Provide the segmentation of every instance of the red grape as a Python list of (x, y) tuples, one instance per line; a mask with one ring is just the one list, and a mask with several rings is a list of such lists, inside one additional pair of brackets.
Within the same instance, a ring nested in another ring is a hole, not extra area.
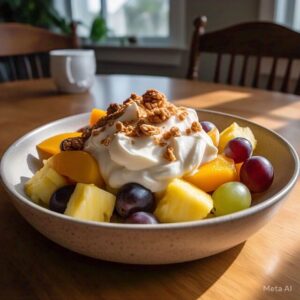
[(131, 214), (138, 211), (151, 212), (154, 210), (155, 203), (155, 199), (154, 195), (150, 190), (139, 184), (135, 183), (128, 183), (121, 187), (116, 196), (116, 210), (118, 214), (122, 217), (127, 217)]
[(154, 215), (150, 213), (143, 212), (139, 211), (141, 212), (136, 212), (132, 214), (128, 217), (126, 218), (125, 223), (134, 224), (157, 224), (158, 222)]
[(252, 151), (252, 146), (249, 140), (246, 139), (241, 137), (237, 137), (229, 141), (225, 147), (224, 152), (225, 155), (230, 158), (233, 159), (235, 163), (238, 163), (243, 162), (248, 159), (251, 155)]
[(69, 200), (71, 196), (75, 189), (75, 185), (68, 185), (60, 188), (52, 194), (52, 195), (49, 202), (49, 209), (56, 212), (60, 213), (64, 213), (64, 210), (65, 212)]
[(255, 192), (261, 192), (265, 191), (269, 188), (273, 181), (274, 176), (274, 172), (273, 167), (269, 160), (264, 157), (260, 156), (253, 156), (244, 162), (241, 168), (240, 175), (241, 181), (248, 187), (250, 191)]
[(207, 121), (203, 121), (201, 122), (200, 122), (202, 127), (206, 133), (210, 131), (214, 128), (217, 127), (211, 122)]

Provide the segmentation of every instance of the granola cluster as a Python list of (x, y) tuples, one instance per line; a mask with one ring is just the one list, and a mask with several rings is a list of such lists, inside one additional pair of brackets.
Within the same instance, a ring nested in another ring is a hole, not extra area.
[(164, 153), (164, 158), (170, 161), (170, 162), (175, 161), (176, 161), (176, 157), (174, 153), (174, 148), (170, 146), (167, 146), (166, 151)]
[[(162, 147), (166, 147), (164, 154), (164, 158), (170, 161), (175, 161), (176, 159), (173, 148), (166, 142), (173, 137), (179, 137), (181, 133), (178, 127), (174, 126), (169, 131), (165, 132), (161, 135), (161, 129), (158, 125), (166, 121), (172, 116), (176, 116), (179, 122), (184, 121), (188, 114), (185, 108), (176, 106), (169, 102), (164, 94), (154, 89), (149, 89), (141, 96), (132, 93), (131, 96), (121, 104), (112, 104), (108, 107), (106, 116), (102, 117), (93, 127), (82, 129), (82, 137), (74, 139), (68, 139), (64, 141), (61, 146), (62, 150), (81, 150), (83, 147), (85, 142), (91, 135), (95, 136), (106, 130), (107, 126), (115, 126), (115, 133), (121, 132), (130, 137), (153, 137), (153, 143)], [(116, 121), (133, 102), (138, 106), (137, 119), (126, 121)], [(186, 134), (190, 134), (201, 130), (201, 126), (199, 122), (193, 122), (193, 123), (190, 129), (186, 131)], [(115, 135), (110, 135), (101, 140), (101, 145), (108, 146)]]
[[(168, 120), (171, 116), (176, 115), (179, 121), (184, 120), (187, 114), (184, 108), (178, 108), (174, 105), (168, 102), (166, 96), (158, 91), (153, 89), (151, 89), (141, 96), (133, 94), (122, 104), (111, 104), (107, 111), (107, 115), (99, 120), (93, 128), (92, 132), (100, 128), (106, 128), (106, 126), (115, 126), (117, 132), (122, 132), (126, 135), (132, 137), (153, 136), (161, 133), (160, 128), (156, 126)], [(124, 112), (127, 107), (134, 102), (138, 105), (138, 112), (137, 121), (120, 122), (120, 121), (115, 122)]]
[(71, 150), (76, 151), (82, 150), (84, 146), (84, 139), (81, 137), (76, 137), (72, 138), (68, 138), (62, 141), (60, 147), (62, 151), (66, 151)]

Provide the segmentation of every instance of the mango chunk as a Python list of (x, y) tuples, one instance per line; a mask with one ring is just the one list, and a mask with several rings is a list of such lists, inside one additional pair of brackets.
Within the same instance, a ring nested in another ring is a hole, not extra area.
[(106, 111), (99, 109), (95, 108), (93, 109), (92, 110), (90, 116), (89, 125), (91, 126), (95, 125), (97, 121), (101, 118), (106, 115)]
[(92, 184), (88, 184), (78, 183), (69, 201), (66, 209), (64, 214), (70, 216), (83, 220), (95, 221), (104, 222), (109, 222), (113, 212), (115, 205), (116, 197), (112, 194), (106, 191), (99, 188)]
[(233, 160), (222, 155), (218, 155), (216, 159), (209, 162), (201, 166), (196, 173), (190, 176), (186, 176), (184, 179), (189, 182), (206, 192), (211, 192), (217, 189), (221, 184), (232, 181), (236, 181), (238, 177), (237, 176), (237, 171)]
[(72, 132), (70, 133), (65, 133), (56, 135), (49, 138), (43, 141), (36, 146), (37, 151), (40, 159), (45, 160), (56, 154), (60, 152), (60, 146), (61, 142), (65, 139), (74, 137), (78, 137), (82, 135), (82, 133), (78, 132)]
[(72, 181), (79, 183), (94, 184), (100, 187), (104, 186), (104, 182), (100, 172), (99, 167), (97, 162), (88, 152), (82, 151), (62, 151), (51, 158), (51, 163), (54, 170), (60, 174), (67, 177)]
[(243, 162), (241, 163), (239, 163), (235, 165), (236, 167), (238, 179), (240, 179), (240, 171), (243, 164)]
[(179, 179), (174, 179), (168, 184), (164, 197), (160, 200), (156, 209), (154, 213), (160, 222), (165, 223), (181, 222), (198, 220), (205, 218), (209, 214), (213, 207), (213, 202), (212, 197), (208, 194), (187, 182), (183, 180)]
[(249, 127), (241, 127), (235, 122), (234, 122), (220, 133), (220, 139), (218, 147), (219, 151), (219, 153), (223, 153), (225, 147), (230, 140), (238, 137), (242, 137), (247, 139), (251, 142), (253, 151), (255, 149), (257, 142), (253, 133)]

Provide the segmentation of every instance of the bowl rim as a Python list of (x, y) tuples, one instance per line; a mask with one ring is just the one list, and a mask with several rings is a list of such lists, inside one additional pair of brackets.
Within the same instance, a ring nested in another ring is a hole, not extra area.
[(283, 137), (274, 131), (240, 116), (206, 109), (194, 109), (198, 112), (203, 112), (221, 115), (241, 120), (254, 125), (270, 132), (277, 138), (281, 140), (288, 148), (295, 164), (293, 175), (285, 187), (284, 187), (276, 194), (264, 201), (241, 211), (218, 217), (193, 221), (180, 222), (176, 223), (148, 224), (132, 224), (114, 223), (91, 221), (77, 219), (66, 215), (54, 212), (35, 203), (17, 192), (12, 184), (8, 182), (4, 171), (5, 162), (11, 151), (26, 139), (37, 133), (61, 122), (67, 120), (76, 119), (80, 117), (89, 116), (90, 113), (83, 113), (58, 119), (38, 127), (30, 131), (26, 134), (19, 138), (8, 147), (2, 156), (0, 164), (0, 177), (4, 187), (8, 193), (19, 201), (28, 206), (39, 211), (41, 213), (45, 213), (53, 217), (80, 224), (85, 225), (104, 227), (108, 229), (116, 229), (120, 230), (124, 229), (139, 230), (139, 229), (146, 230), (158, 230), (183, 229), (195, 227), (202, 227), (209, 226), (226, 222), (231, 222), (259, 212), (271, 206), (284, 199), (284, 197), (293, 187), (296, 183), (299, 173), (299, 160), (297, 152), (291, 144)]

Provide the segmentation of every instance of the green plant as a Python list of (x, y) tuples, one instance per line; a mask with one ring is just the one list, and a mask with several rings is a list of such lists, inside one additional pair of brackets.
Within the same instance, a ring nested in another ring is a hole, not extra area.
[[(52, 0), (0, 0), (0, 22), (13, 22), (24, 23), (39, 27), (50, 29), (55, 28), (59, 30), (63, 33), (67, 35), (71, 33), (71, 22), (61, 16), (54, 8), (52, 4)], [(105, 20), (100, 17), (96, 17), (93, 22), (90, 30), (90, 34), (89, 38), (94, 42), (98, 41), (105, 37), (108, 31)], [(81, 22), (75, 22), (80, 26), (87, 26)]]
[(25, 23), (30, 24), (34, 26), (46, 28), (51, 28), (55, 27), (59, 29), (62, 33), (69, 34), (71, 31), (70, 23), (60, 16), (58, 12), (53, 8), (51, 0), (0, 0), (0, 22), (14, 22)]
[(106, 23), (104, 19), (100, 17), (96, 17), (93, 22), (91, 27), (90, 34), (90, 40), (94, 42), (100, 41), (103, 38), (107, 35), (108, 29), (106, 25)]

